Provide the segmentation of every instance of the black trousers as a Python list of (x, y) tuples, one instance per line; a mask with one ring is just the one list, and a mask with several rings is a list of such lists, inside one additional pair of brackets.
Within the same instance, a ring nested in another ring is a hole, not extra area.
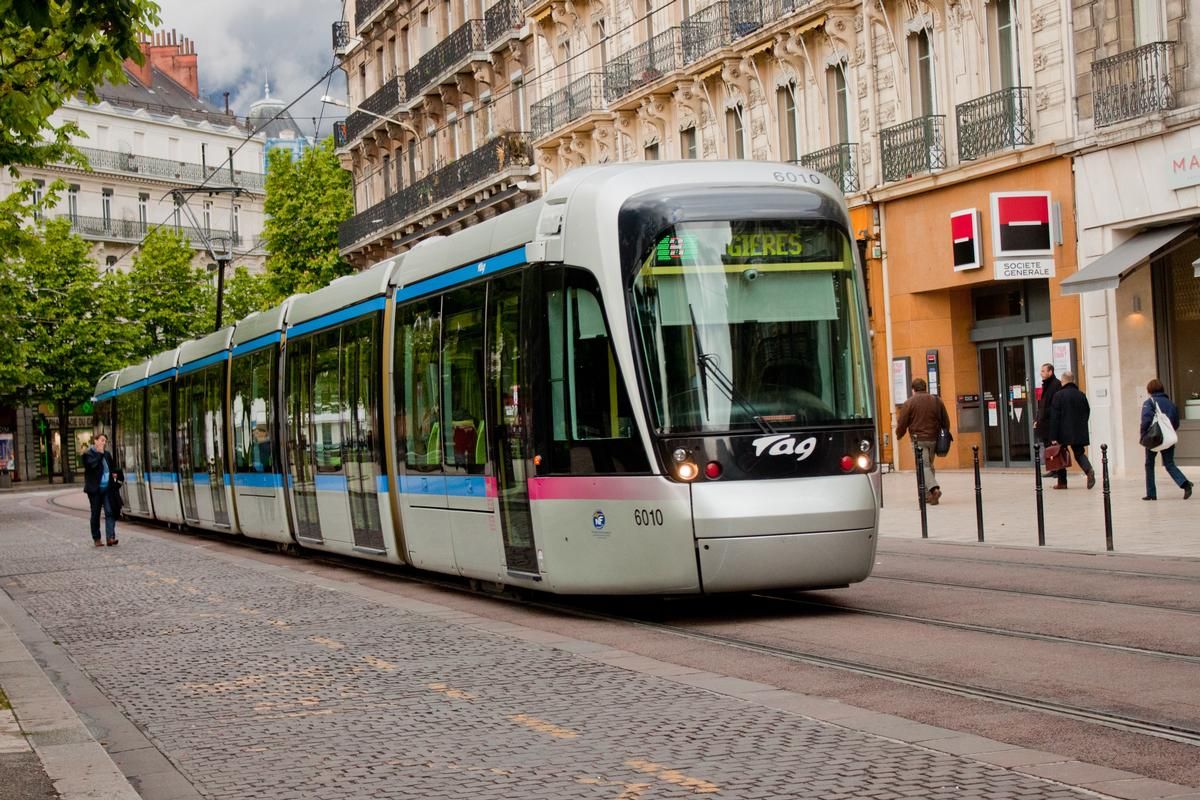
[[(1070, 445), (1070, 449), (1074, 460), (1084, 474), (1090, 474), (1094, 471), (1092, 465), (1086, 454), (1086, 450), (1085, 446), (1077, 445)], [(1067, 469), (1062, 469), (1057, 471), (1056, 476), (1059, 484), (1065, 485), (1067, 481)]]
[(105, 516), (105, 533), (108, 540), (114, 539), (117, 519), (113, 509), (112, 496), (109, 491), (87, 492), (90, 503), (90, 532), (94, 541), (100, 541), (101, 536), (100, 527), (100, 514), (103, 509)]

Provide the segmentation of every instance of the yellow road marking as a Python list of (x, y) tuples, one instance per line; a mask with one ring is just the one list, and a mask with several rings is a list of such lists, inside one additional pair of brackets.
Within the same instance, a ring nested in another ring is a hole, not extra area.
[(445, 695), (452, 698), (462, 700), (473, 701), (476, 697), (468, 692), (450, 687), (443, 683), (429, 684), (427, 688)]
[(615, 800), (638, 800), (652, 785), (648, 783), (622, 783), (618, 781), (610, 781), (599, 777), (585, 776), (580, 776), (575, 779), (579, 784), (607, 787), (621, 787), (622, 791)]
[(364, 661), (373, 667), (382, 671), (388, 672), (396, 670), (396, 665), (374, 656), (367, 655), (362, 657)]
[(164, 584), (173, 585), (178, 583), (180, 579), (173, 577), (160, 577), (159, 581)]
[(689, 776), (677, 770), (672, 769), (660, 764), (641, 759), (630, 759), (625, 762), (627, 766), (637, 771), (653, 775), (661, 780), (690, 789), (693, 793), (716, 793), (721, 790), (718, 786), (705, 780)]
[(579, 734), (575, 731), (558, 726), (552, 723), (524, 714), (519, 714), (508, 717), (511, 721), (556, 738), (576, 738)]
[(345, 645), (333, 639), (317, 636), (312, 636), (309, 640), (333, 650), (339, 650), (344, 649)]

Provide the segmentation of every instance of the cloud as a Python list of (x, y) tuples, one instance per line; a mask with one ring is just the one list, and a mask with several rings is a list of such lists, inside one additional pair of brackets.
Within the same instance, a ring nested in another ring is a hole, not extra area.
[[(220, 108), (224, 91), (230, 91), (230, 107), (240, 116), (246, 115), (252, 102), (263, 97), (264, 81), (270, 80), (271, 97), (290, 102), (317, 80), (332, 65), (331, 24), (341, 17), (341, 5), (327, 0), (270, 0), (260, 3), (247, 3), (242, 0), (160, 0), (162, 28), (176, 30), (196, 43), (201, 94)], [(313, 131), (313, 119), (325, 115), (318, 134), (330, 134), (330, 119), (343, 117), (339, 109), (322, 105), (319, 99), (325, 92), (325, 80), (291, 109), (296, 122), (310, 135)], [(333, 73), (329, 94), (345, 95), (345, 76), (339, 69)]]

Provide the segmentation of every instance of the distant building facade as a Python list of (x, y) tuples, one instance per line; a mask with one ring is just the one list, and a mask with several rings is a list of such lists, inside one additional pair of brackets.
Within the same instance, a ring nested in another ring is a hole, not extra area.
[(287, 109), (287, 104), (281, 100), (270, 96), (270, 86), (268, 81), (264, 88), (264, 97), (251, 105), (247, 118), (247, 130), (259, 132), (264, 138), (262, 172), (266, 174), (270, 153), (276, 150), (287, 151), (294, 160), (313, 144), (312, 140), (305, 135)]

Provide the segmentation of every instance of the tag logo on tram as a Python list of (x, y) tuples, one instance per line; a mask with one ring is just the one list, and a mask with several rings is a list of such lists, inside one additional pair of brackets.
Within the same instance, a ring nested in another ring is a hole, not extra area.
[(606, 516), (602, 510), (595, 510), (592, 520), (593, 526), (596, 530), (603, 530), (606, 524)]
[(752, 441), (756, 457), (765, 454), (772, 456), (795, 455), (797, 461), (802, 461), (811, 456), (815, 450), (817, 442), (816, 437), (799, 440), (793, 435), (782, 434), (760, 437)]

